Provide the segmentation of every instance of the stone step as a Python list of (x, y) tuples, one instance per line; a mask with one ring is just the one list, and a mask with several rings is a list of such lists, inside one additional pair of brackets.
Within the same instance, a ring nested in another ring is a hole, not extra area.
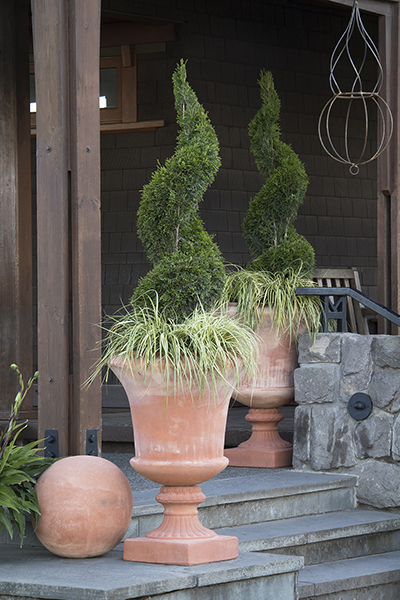
[(122, 544), (102, 557), (86, 559), (66, 559), (55, 556), (42, 547), (38, 548), (0, 546), (0, 600), (37, 600), (41, 598), (64, 600), (131, 600), (135, 599), (162, 600), (207, 600), (214, 598), (221, 600), (241, 600), (245, 597), (252, 598), (270, 598), (276, 600), (297, 600), (297, 574), (303, 563), (302, 557), (293, 557), (241, 552), (238, 558), (234, 560), (189, 567), (128, 562), (122, 559)]
[[(225, 478), (215, 478), (202, 484), (201, 487), (206, 496), (205, 502), (199, 506), (199, 517), (203, 525), (212, 529), (224, 527), (232, 527), (284, 519), (300, 516), (327, 513), (355, 508), (356, 504), (355, 484), (357, 480), (354, 476), (297, 472), (291, 469), (244, 469), (229, 467), (224, 471)], [(134, 502), (132, 522), (126, 537), (135, 537), (144, 535), (152, 529), (159, 526), (162, 520), (163, 507), (154, 500), (159, 488), (135, 492), (135, 483), (131, 481)], [(133, 473), (128, 473), (128, 478), (134, 477)]]
[(387, 512), (357, 509), (317, 515), (292, 518), (277, 521), (227, 528), (216, 529), (216, 533), (233, 535), (238, 537), (241, 550), (303, 556), (306, 565), (312, 565), (334, 560), (357, 557), (386, 552), (400, 551), (400, 515)]
[[(356, 502), (355, 484), (357, 480), (354, 476), (298, 472), (291, 469), (252, 469), (229, 467), (217, 477), (202, 484), (201, 487), (206, 496), (205, 502), (199, 506), (199, 516), (203, 525), (212, 529), (223, 527), (231, 527), (313, 514), (319, 514), (355, 508)], [(163, 507), (154, 499), (160, 488), (142, 477), (133, 470), (129, 463), (129, 457), (125, 456), (122, 462), (118, 463), (127, 476), (133, 491), (133, 512), (131, 524), (125, 537), (141, 537), (162, 523)], [(34, 546), (40, 544), (32, 530), (32, 526), (28, 522), (26, 545)], [(11, 542), (4, 528), (0, 533), (0, 544), (19, 545), (18, 535)], [(148, 489), (139, 489), (144, 485)]]
[(305, 567), (299, 572), (299, 600), (400, 600), (400, 551), (371, 555), (366, 557), (343, 560)]

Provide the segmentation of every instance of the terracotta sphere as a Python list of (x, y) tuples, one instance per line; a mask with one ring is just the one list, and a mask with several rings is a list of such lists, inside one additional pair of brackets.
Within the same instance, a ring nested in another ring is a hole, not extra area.
[(127, 479), (120, 469), (111, 462), (99, 457), (82, 455), (64, 458), (51, 465), (40, 477), (36, 485), (40, 514), (36, 535), (43, 545), (54, 554), (64, 557), (75, 558), (82, 558), (102, 555), (116, 546), (123, 538), (128, 528), (132, 515), (133, 502), (131, 489)]

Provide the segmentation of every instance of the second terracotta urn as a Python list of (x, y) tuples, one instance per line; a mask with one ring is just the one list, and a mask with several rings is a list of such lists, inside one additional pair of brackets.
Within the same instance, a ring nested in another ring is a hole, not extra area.
[(278, 423), (284, 418), (279, 407), (289, 404), (294, 398), (294, 371), (298, 366), (297, 351), (294, 337), (287, 333), (282, 334), (272, 325), (270, 310), (265, 307), (263, 318), (258, 326), (257, 333), (260, 339), (259, 344), (259, 367), (257, 376), (253, 379), (245, 378), (241, 381), (238, 389), (234, 392), (233, 397), (251, 408), (245, 418), (252, 424), (252, 436), (236, 448), (226, 449), (225, 454), (231, 466), (278, 468), (292, 465), (293, 445), (282, 439), (278, 432)]
[(224, 439), (228, 407), (234, 385), (224, 381), (219, 382), (216, 389), (211, 381), (206, 382), (200, 391), (193, 380), (190, 386), (183, 380), (178, 386), (173, 373), (169, 377), (162, 362), (151, 365), (146, 374), (143, 361), (125, 361), (117, 357), (111, 360), (110, 366), (123, 385), (129, 400), (134, 430), (135, 456), (130, 462), (133, 468), (147, 478), (164, 486), (155, 499), (164, 506), (164, 520), (159, 527), (140, 538), (127, 539), (124, 544), (124, 559), (132, 561), (184, 565), (191, 565), (232, 559), (238, 557), (238, 541), (236, 537), (218, 535), (201, 524), (198, 518), (197, 506), (206, 499), (198, 484), (215, 476), (227, 466), (229, 460), (224, 457)]

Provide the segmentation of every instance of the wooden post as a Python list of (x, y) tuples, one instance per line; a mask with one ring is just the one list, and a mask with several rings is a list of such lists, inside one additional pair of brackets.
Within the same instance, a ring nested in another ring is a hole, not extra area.
[[(80, 3), (73, 0), (32, 0), (34, 23), (35, 72), (37, 99), (37, 179), (38, 229), (38, 276), (39, 368), (41, 375), (39, 382), (39, 436), (43, 436), (46, 429), (58, 429), (60, 455), (85, 453), (86, 429), (101, 429), (101, 398), (100, 383), (84, 391), (80, 386), (87, 378), (96, 354), (93, 350), (100, 335), (95, 325), (100, 322), (100, 213), (99, 88), (100, 0), (86, 0)], [(99, 434), (97, 448), (101, 448), (101, 438)]]
[[(384, 87), (381, 93), (389, 104), (394, 118), (394, 127), (392, 139), (386, 152), (378, 158), (378, 209), (377, 213), (378, 221), (377, 241), (378, 245), (378, 301), (400, 314), (400, 263), (399, 259), (400, 245), (400, 221), (399, 206), (400, 200), (399, 179), (400, 175), (399, 154), (400, 132), (400, 114), (398, 62), (400, 58), (400, 45), (399, 30), (400, 18), (399, 3), (390, 4), (390, 11), (384, 16), (380, 17), (379, 39), (380, 43), (380, 54), (384, 65), (385, 75)], [(398, 333), (397, 328), (380, 318), (379, 323), (379, 333)]]
[(73, 386), (72, 391), (70, 453), (75, 454), (85, 454), (86, 429), (100, 430), (97, 439), (98, 451), (101, 452), (101, 394), (100, 377), (88, 388), (82, 387), (89, 374), (94, 361), (99, 357), (100, 351), (101, 291), (100, 161), (99, 66), (100, 20), (100, 0), (69, 0), (70, 36), (69, 44), (70, 50), (71, 146), (71, 214), (72, 286)]
[[(1, 109), (0, 124), (0, 246), (1, 250), (0, 271), (0, 375), (1, 382), (0, 403), (0, 418), (9, 416), (10, 407), (19, 386), (16, 374), (10, 370), (10, 364), (17, 363), (26, 381), (32, 374), (32, 228), (30, 132), (29, 97), (29, 4), (27, 0), (17, 0), (13, 3), (2, 0), (0, 4), (0, 82), (0, 105)], [(28, 412), (32, 410), (32, 397), (30, 396), (22, 407)]]
[(36, 115), (37, 143), (37, 216), (38, 280), (38, 361), (40, 374), (38, 390), (39, 394), (38, 428), (39, 438), (44, 438), (46, 428), (58, 430), (60, 456), (68, 454), (69, 352), (69, 288), (68, 223), (68, 160), (69, 156), (68, 137), (68, 48), (67, 43), (68, 17), (64, 0), (55, 0), (49, 3), (45, 0), (33, 0), (32, 4), (33, 18), (36, 95), (37, 111)]

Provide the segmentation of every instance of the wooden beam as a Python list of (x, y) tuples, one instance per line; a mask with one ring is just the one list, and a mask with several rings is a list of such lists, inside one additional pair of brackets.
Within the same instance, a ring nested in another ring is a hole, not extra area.
[[(359, 9), (364, 11), (379, 15), (383, 15), (390, 16), (393, 7), (395, 3), (399, 2), (400, 0), (358, 0)], [(354, 3), (354, 0), (328, 0), (330, 3), (344, 6), (353, 7)]]
[[(32, 374), (32, 219), (29, 117), (29, 4), (27, 0), (17, 0), (13, 2), (0, 2), (0, 81), (8, 83), (0, 86), (0, 246), (1, 250), (0, 273), (0, 375), (1, 379), (0, 414), (8, 417), (11, 404), (18, 389), (18, 379), (9, 364), (17, 363), (26, 381)], [(32, 396), (30, 395), (23, 408), (29, 412), (32, 408)]]
[(129, 44), (136, 44), (162, 42), (173, 41), (175, 38), (175, 24), (158, 25), (153, 24), (129, 22), (119, 22), (117, 23), (103, 23), (101, 30), (101, 46), (117, 46)]
[(68, 14), (65, 0), (32, 0), (37, 108), (36, 120), (37, 136), (37, 221), (38, 257), (38, 359), (40, 375), (39, 382), (39, 408), (38, 415), (39, 438), (44, 437), (45, 429), (57, 429), (59, 434), (59, 451), (61, 456), (68, 454), (69, 361), (69, 262), (68, 231), (69, 223), (68, 212), (69, 192), (68, 169), (69, 154), (68, 131)]
[[(155, 120), (153, 121), (127, 122), (121, 123), (105, 123), (100, 125), (100, 133), (115, 133), (139, 131), (153, 131), (159, 127), (165, 126), (166, 122), (165, 120)], [(34, 137), (36, 136), (36, 129), (31, 129), (31, 136)]]
[(97, 441), (99, 454), (101, 450), (101, 386), (100, 377), (88, 388), (82, 386), (89, 376), (95, 360), (100, 357), (101, 287), (101, 239), (100, 216), (100, 123), (99, 106), (100, 0), (69, 0), (70, 91), (71, 105), (70, 117), (71, 135), (71, 225), (72, 293), (73, 380), (71, 411), (70, 454), (85, 454), (86, 429), (98, 429), (99, 433)]

